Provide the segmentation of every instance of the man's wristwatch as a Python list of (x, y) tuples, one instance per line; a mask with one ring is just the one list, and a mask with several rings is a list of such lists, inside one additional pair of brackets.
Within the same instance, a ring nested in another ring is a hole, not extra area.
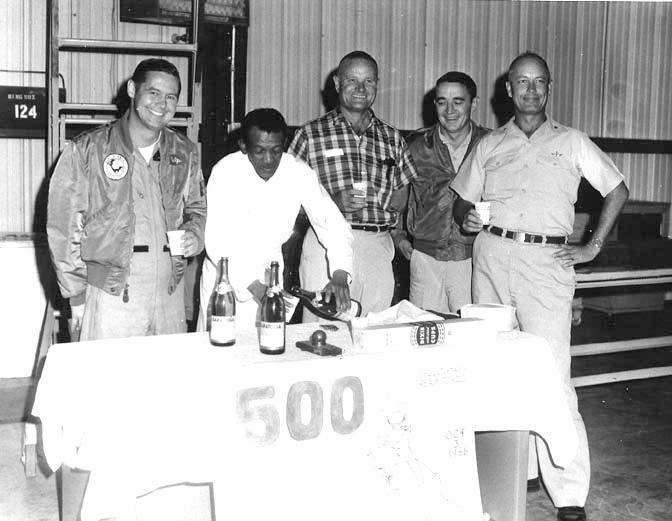
[(597, 249), (598, 253), (602, 248), (604, 244), (604, 240), (592, 238), (587, 244), (593, 248), (593, 249)]

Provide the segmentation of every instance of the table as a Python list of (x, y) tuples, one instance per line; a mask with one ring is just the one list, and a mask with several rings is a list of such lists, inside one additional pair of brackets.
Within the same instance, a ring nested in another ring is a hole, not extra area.
[[(550, 351), (544, 339), (518, 332), (500, 334), (494, 342), (396, 349), (383, 352), (357, 351), (350, 347), (347, 329), (328, 334), (331, 341), (346, 348), (342, 357), (319, 358), (290, 347), (282, 358), (260, 355), (252, 335), (242, 335), (233, 348), (214, 348), (201, 333), (52, 345), (37, 390), (33, 412), (42, 421), (42, 442), (48, 464), (54, 470), (64, 465), (91, 471), (82, 511), (82, 521), (119, 513), (140, 495), (173, 482), (214, 483), (217, 516), (226, 519), (233, 511), (237, 520), (258, 518), (259, 511), (271, 509), (277, 518), (310, 519), (338, 519), (348, 505), (367, 503), (369, 510), (348, 511), (350, 520), (369, 518), (387, 505), (387, 519), (409, 519), (403, 508), (451, 508), (471, 493), (469, 479), (457, 479), (444, 469), (454, 465), (466, 477), (475, 467), (472, 431), (533, 431), (544, 437), (556, 462), (561, 466), (572, 460), (576, 447), (576, 434)], [(260, 479), (265, 485), (264, 500), (246, 504), (248, 517), (241, 516), (239, 503), (252, 499)], [(288, 347), (316, 326), (288, 326)], [(336, 503), (317, 496), (334, 487), (345, 501)], [(413, 486), (402, 467), (424, 483), (409, 495), (404, 493)], [(518, 482), (525, 483), (525, 462)], [(523, 453), (526, 458), (527, 444), (523, 435)], [(522, 515), (511, 519), (524, 519), (524, 489)]]

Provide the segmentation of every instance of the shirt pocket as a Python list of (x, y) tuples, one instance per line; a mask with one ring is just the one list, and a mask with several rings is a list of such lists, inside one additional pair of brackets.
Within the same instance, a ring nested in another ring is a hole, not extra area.
[(309, 166), (317, 172), (320, 183), (329, 191), (337, 189), (347, 188), (355, 173), (356, 165), (356, 159), (344, 152), (342, 155), (334, 156), (325, 156), (323, 153), (315, 154), (310, 160)]
[(484, 200), (496, 199), (506, 193), (511, 191), (513, 184), (516, 184), (515, 175), (520, 168), (520, 163), (516, 158), (518, 154), (512, 153), (495, 155), (488, 159), (484, 165), (484, 172), (485, 176), (483, 196)]
[(558, 153), (542, 152), (537, 155), (536, 160), (537, 173), (535, 187), (537, 192), (541, 194), (548, 194), (552, 197), (556, 197), (562, 193), (568, 201), (572, 203), (576, 201), (577, 192), (580, 179), (580, 174), (570, 161)]

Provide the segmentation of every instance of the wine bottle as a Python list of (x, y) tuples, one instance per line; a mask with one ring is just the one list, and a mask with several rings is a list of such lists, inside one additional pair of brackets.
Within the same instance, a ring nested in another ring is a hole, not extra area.
[(221, 257), (218, 263), (217, 272), (217, 278), (210, 298), (209, 307), (210, 312), (209, 329), (210, 342), (214, 345), (219, 346), (229, 346), (235, 344), (235, 313), (236, 307), (234, 291), (229, 281), (228, 274), (228, 257)]
[(285, 305), (284, 300), (279, 282), (279, 262), (273, 261), (270, 266), (270, 284), (261, 302), (259, 336), (259, 341), (260, 351), (265, 354), (282, 354), (285, 350)]
[(338, 320), (347, 322), (356, 317), (360, 316), (362, 307), (359, 301), (351, 299), (351, 305), (348, 310), (341, 312), (337, 310), (335, 298), (333, 298), (328, 302), (324, 300), (324, 296), (322, 292), (314, 292), (303, 289), (297, 286), (293, 286), (289, 291), (289, 293), (299, 298), (308, 309), (310, 311), (317, 316), (329, 320)]

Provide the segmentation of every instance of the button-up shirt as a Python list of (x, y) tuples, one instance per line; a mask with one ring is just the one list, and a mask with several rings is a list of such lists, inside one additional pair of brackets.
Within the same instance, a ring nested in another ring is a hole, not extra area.
[(462, 198), (470, 202), (491, 201), (491, 224), (505, 229), (552, 235), (571, 235), (573, 228), (575, 203), (581, 177), (585, 178), (604, 197), (625, 179), (609, 157), (596, 146), (585, 133), (562, 125), (549, 118), (528, 138), (512, 119), (508, 123), (484, 137), (465, 161), (451, 186)]
[(352, 274), (352, 232), (335, 204), (318, 182), (316, 174), (307, 165), (288, 154), (284, 154), (274, 175), (266, 181), (259, 176), (245, 154), (237, 152), (225, 157), (214, 166), (207, 187), (207, 201), (210, 209), (205, 229), (205, 246), (208, 257), (203, 266), (204, 288), (213, 288), (216, 270), (215, 263), (222, 257), (229, 257), (229, 276), (239, 301), (249, 300), (251, 295), (247, 288), (255, 279), (265, 282), (266, 271), (271, 261), (278, 261), (282, 267), (282, 245), (291, 235), (297, 215), (302, 205), (319, 239), (326, 249), (331, 273), (339, 268)]
[(384, 225), (395, 226), (397, 219), (397, 212), (389, 206), (393, 191), (407, 185), (417, 174), (405, 142), (398, 130), (371, 114), (371, 122), (363, 134), (357, 135), (338, 108), (298, 129), (289, 147), (289, 153), (305, 161), (318, 173), (320, 182), (332, 197), (338, 192), (353, 187), (353, 183), (365, 181), (366, 185), (366, 207), (359, 211), (345, 214), (346, 219), (352, 223)]
[(471, 142), (472, 135), (471, 124), (470, 122), (470, 129), (468, 134), (462, 142), (458, 146), (453, 146), (450, 140), (447, 138), (439, 131), (438, 135), (441, 141), (447, 148), (449, 152), (451, 161), (453, 165), (457, 165), (457, 169), (461, 165), (467, 152), (467, 150)]

